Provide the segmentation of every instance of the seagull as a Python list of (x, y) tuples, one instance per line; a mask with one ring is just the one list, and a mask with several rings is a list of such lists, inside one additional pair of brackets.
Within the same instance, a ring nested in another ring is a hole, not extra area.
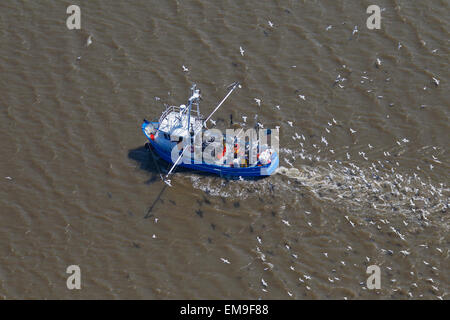
[(439, 86), (440, 82), (440, 80), (439, 80), (434, 77), (432, 79), (435, 85), (438, 86)]
[(269, 20), (268, 23), (271, 28), (273, 28), (274, 24)]
[(373, 145), (372, 147), (369, 143), (368, 145), (369, 149), (373, 149)]
[(333, 117), (332, 121), (336, 124), (338, 123), (336, 121)]
[(293, 122), (289, 121), (287, 121), (288, 124), (292, 127), (293, 127)]
[(280, 110), (280, 106), (278, 105), (274, 107), (277, 108), (279, 110)]
[(330, 30), (332, 27), (332, 25), (330, 25), (326, 27), (326, 31)]
[(352, 34), (353, 35), (358, 32), (358, 26), (355, 26)]
[(241, 46), (240, 49), (240, 53), (243, 57), (244, 56), (244, 52), (245, 52)]
[(353, 134), (357, 132), (358, 131), (356, 131), (351, 128), (350, 127), (350, 132)]
[(290, 225), (289, 221), (285, 220), (282, 220), (282, 222), (288, 226), (290, 226)]
[(381, 67), (382, 61), (378, 58), (377, 58), (376, 63), (376, 64), (377, 69), (380, 65)]
[(261, 104), (261, 100), (257, 98), (254, 98), (254, 99), (258, 106), (262, 105)]
[(184, 72), (188, 72), (190, 70), (188, 68), (183, 65), (182, 68)]
[(267, 287), (268, 286), (265, 280), (262, 278), (261, 281), (263, 285), (263, 286)]
[(210, 118), (210, 122), (215, 126), (216, 125), (216, 121), (215, 121), (211, 119)]
[(168, 180), (164, 180), (164, 181), (170, 188), (171, 186), (172, 188), (171, 181), (169, 178)]
[(225, 264), (230, 264), (230, 263), (227, 259), (221, 258), (220, 258), (222, 262), (227, 263)]
[(402, 45), (399, 41), (398, 45), (398, 49), (399, 51), (402, 47)]
[(87, 47), (91, 45), (92, 43), (92, 35), (90, 35), (87, 40), (86, 45)]
[(290, 163), (288, 159), (284, 158), (285, 162), (287, 163), (292, 167), (293, 167), (292, 163)]
[(239, 181), (243, 181), (245, 180), (241, 177), (243, 176), (239, 176)]
[(247, 116), (242, 116), (242, 117), (244, 121), (245, 123), (247, 119)]
[(262, 123), (257, 122), (257, 124), (261, 129), (265, 127), (261, 124)]
[(410, 252), (406, 250), (403, 250), (399, 252), (406, 256), (410, 254)]
[(299, 95), (300, 98), (304, 100), (306, 100), (304, 95)]

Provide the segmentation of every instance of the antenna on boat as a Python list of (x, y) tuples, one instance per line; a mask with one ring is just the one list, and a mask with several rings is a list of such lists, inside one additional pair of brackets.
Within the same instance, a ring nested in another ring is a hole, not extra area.
[(207, 122), (212, 116), (221, 106), (225, 101), (231, 94), (236, 88), (236, 87), (240, 86), (240, 84), (239, 82), (235, 82), (229, 86), (227, 87), (230, 88), (231, 88), (227, 95), (224, 98), (218, 105), (214, 110), (206, 119), (204, 122), (204, 126), (206, 127), (206, 124)]
[(189, 132), (190, 128), (190, 117), (192, 106), (195, 102), (197, 105), (197, 113), (199, 109), (198, 102), (200, 99), (201, 98), (199, 89), (196, 89), (196, 84), (192, 84), (194, 85), (191, 88), (191, 96), (188, 101), (188, 118), (187, 129)]
[(170, 181), (168, 178), (178, 164), (185, 152), (192, 144), (192, 137), (194, 133), (194, 129), (192, 124), (190, 123), (191, 121), (190, 116), (193, 103), (197, 105), (197, 113), (199, 113), (199, 100), (201, 99), (200, 90), (196, 88), (196, 84), (192, 84), (194, 85), (191, 88), (191, 96), (188, 101), (187, 128), (186, 128), (189, 133), (190, 133), (191, 137), (189, 144), (187, 144), (165, 177), (168, 180), (164, 180), (164, 182), (170, 186), (171, 186)]

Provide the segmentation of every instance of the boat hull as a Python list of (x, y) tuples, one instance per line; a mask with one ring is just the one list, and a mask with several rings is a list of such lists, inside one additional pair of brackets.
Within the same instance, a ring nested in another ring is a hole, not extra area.
[[(178, 166), (197, 171), (206, 172), (223, 176), (248, 177), (263, 177), (272, 175), (278, 167), (279, 163), (279, 158), (276, 152), (272, 154), (270, 165), (259, 165), (248, 167), (241, 167), (237, 168), (235, 167), (215, 165), (206, 163), (197, 164), (193, 163), (185, 163), (181, 162)], [(162, 149), (147, 133), (145, 129), (151, 123), (147, 122), (143, 122), (142, 129), (149, 142), (158, 155), (164, 160), (169, 163), (173, 163), (171, 158), (171, 154)], [(157, 125), (158, 123), (154, 121), (153, 125)]]

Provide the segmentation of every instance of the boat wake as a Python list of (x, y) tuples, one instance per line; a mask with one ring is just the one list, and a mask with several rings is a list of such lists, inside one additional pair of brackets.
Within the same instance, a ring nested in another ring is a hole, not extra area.
[(391, 168), (374, 166), (369, 168), (361, 168), (351, 163), (347, 164), (341, 163), (329, 167), (304, 165), (299, 168), (293, 168), (279, 167), (277, 173), (299, 181), (313, 193), (317, 198), (332, 202), (336, 205), (344, 206), (349, 211), (356, 213), (361, 213), (369, 211), (379, 213), (392, 213), (403, 214), (412, 219), (427, 221), (434, 214), (447, 213), (450, 189), (442, 184), (438, 186), (433, 185), (417, 175), (401, 174)]
[[(360, 215), (369, 213), (378, 215), (401, 214), (408, 220), (427, 223), (447, 212), (450, 194), (450, 190), (445, 184), (434, 185), (427, 179), (415, 173), (411, 174), (401, 172), (401, 168), (391, 165), (387, 161), (374, 163), (369, 167), (360, 167), (351, 162), (333, 161), (316, 161), (313, 165), (293, 165), (289, 168), (282, 166), (277, 169), (277, 174), (270, 178), (259, 180), (225, 180), (218, 177), (204, 177), (193, 174), (189, 177), (193, 186), (213, 196), (244, 199), (254, 197), (265, 197), (270, 196), (281, 199), (290, 199), (289, 194), (295, 195), (302, 191), (313, 195), (318, 201), (326, 201), (336, 207), (342, 207), (347, 212)], [(440, 224), (444, 223), (448, 229), (448, 220), (438, 219)], [(293, 154), (288, 150), (282, 150), (281, 153)]]

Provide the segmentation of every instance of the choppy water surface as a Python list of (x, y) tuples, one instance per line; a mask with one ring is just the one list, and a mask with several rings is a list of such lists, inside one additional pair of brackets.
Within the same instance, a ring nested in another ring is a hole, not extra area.
[[(367, 30), (365, 9), (372, 2), (358, 1), (77, 1), (82, 11), (82, 30), (69, 32), (65, 24), (68, 1), (7, 1), (0, 2), (0, 124), (2, 158), (0, 164), (0, 299), (82, 298), (165, 299), (326, 299), (449, 299), (449, 290), (449, 112), (449, 1), (377, 1), (382, 9), (382, 30)], [(263, 180), (239, 181), (181, 171), (172, 176), (172, 188), (165, 187), (147, 150), (140, 128), (141, 119), (159, 117), (165, 103), (182, 104), (194, 82), (203, 90), (202, 112), (208, 114), (226, 93), (226, 86), (238, 79), (242, 84), (217, 114), (218, 126), (226, 127), (231, 112), (236, 123), (246, 116), (249, 127), (257, 121), (272, 129), (280, 125), (280, 169), (276, 175)], [(81, 266), (82, 290), (70, 292), (66, 287), (66, 267), (73, 264)], [(374, 291), (366, 289), (366, 267), (375, 264), (381, 267), (382, 289)]]

